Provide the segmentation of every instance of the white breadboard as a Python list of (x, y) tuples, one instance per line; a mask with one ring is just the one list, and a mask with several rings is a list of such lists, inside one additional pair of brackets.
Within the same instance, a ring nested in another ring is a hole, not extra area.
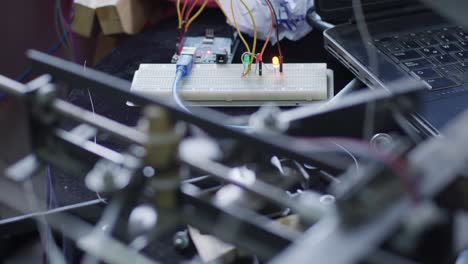
[[(333, 74), (323, 62), (313, 64), (283, 64), (283, 74), (269, 64), (263, 64), (263, 75), (259, 77), (255, 64), (247, 77), (242, 77), (243, 68), (242, 64), (195, 64), (190, 75), (180, 82), (179, 90), (182, 98), (194, 104), (207, 106), (228, 105), (238, 105), (247, 106), (260, 105), (272, 101), (280, 105), (294, 105), (329, 99), (333, 91)], [(172, 86), (174, 79), (176, 66), (172, 64), (141, 64), (134, 76), (131, 89), (134, 92), (157, 97), (161, 99), (170, 98)]]

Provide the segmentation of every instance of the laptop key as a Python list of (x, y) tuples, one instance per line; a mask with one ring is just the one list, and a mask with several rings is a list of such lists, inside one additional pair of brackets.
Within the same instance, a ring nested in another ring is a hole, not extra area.
[(457, 43), (463, 48), (463, 49), (468, 50), (468, 43), (464, 41), (461, 41)]
[(419, 51), (423, 53), (424, 55), (428, 57), (437, 55), (441, 55), (441, 52), (435, 48), (433, 47), (426, 47), (419, 50)]
[(431, 62), (430, 62), (426, 59), (418, 59), (420, 60), (408, 61), (403, 63), (403, 65), (407, 67), (408, 69), (412, 71), (420, 69), (427, 68), (432, 66)]
[(417, 59), (422, 57), (420, 54), (413, 50), (409, 50), (411, 51), (405, 51), (393, 53), (393, 56), (399, 61), (404, 61)]
[(376, 44), (382, 51), (387, 52), (393, 53), (394, 52), (398, 52), (403, 50), (403, 48), (399, 46), (394, 42), (377, 42)]
[(443, 74), (445, 76), (449, 76), (456, 75), (460, 74), (460, 72), (456, 66), (454, 65), (446, 65), (448, 66), (443, 66), (436, 69)]
[(439, 42), (435, 39), (431, 37), (422, 37), (424, 38), (419, 38), (418, 41), (425, 46), (431, 46), (439, 44)]
[(438, 89), (445, 88), (457, 85), (455, 82), (447, 78), (434, 78), (436, 79), (431, 79), (425, 80), (426, 84), (431, 88), (429, 89)]
[(463, 61), (468, 61), (468, 51), (460, 51), (462, 52), (457, 52), (453, 54), (458, 58)]
[(447, 43), (457, 41), (458, 39), (453, 36), (453, 35), (445, 33), (443, 33), (438, 35), (439, 39), (443, 41), (441, 42), (445, 42)]
[(452, 52), (460, 51), (462, 49), (456, 45), (451, 43), (446, 43), (448, 44), (443, 44), (438, 47), (443, 51), (447, 53)]
[(391, 37), (386, 37), (376, 40), (376, 42), (383, 43), (393, 42), (395, 40)]
[(457, 28), (455, 27), (444, 27), (442, 28), (441, 28), (437, 30), (436, 30), (432, 32), (441, 33), (447, 33), (452, 31)]
[(446, 55), (442, 55), (434, 56), (434, 58), (439, 64), (444, 65), (457, 62), (457, 60), (453, 57), (447, 54)]
[(400, 45), (407, 49), (416, 49), (421, 47), (418, 43), (412, 40), (406, 40), (408, 41), (403, 41), (399, 44), (402, 44)]
[(395, 44), (393, 44), (386, 47), (386, 48), (388, 51), (393, 53), (394, 52), (398, 52), (403, 51), (403, 48)]
[(437, 78), (442, 76), (436, 71), (433, 69), (430, 68), (426, 69), (422, 69), (413, 71), (411, 72), (420, 78), (424, 80), (427, 79), (432, 79)]
[(465, 36), (460, 36), (458, 37), (464, 41), (468, 41), (468, 35), (463, 35)]
[(468, 35), (465, 31), (461, 30), (456, 30), (456, 33), (455, 34), (459, 37), (463, 39), (465, 39)]
[(425, 35), (423, 36), (418, 35), (418, 33), (410, 33), (405, 35), (404, 34), (404, 38), (409, 39), (415, 39), (421, 37), (425, 37)]
[(464, 41), (468, 41), (468, 33), (464, 30), (461, 28), (459, 28), (454, 30), (454, 35), (458, 37), (459, 38)]
[(460, 70), (464, 72), (468, 72), (468, 63), (461, 63), (456, 66), (460, 69)]

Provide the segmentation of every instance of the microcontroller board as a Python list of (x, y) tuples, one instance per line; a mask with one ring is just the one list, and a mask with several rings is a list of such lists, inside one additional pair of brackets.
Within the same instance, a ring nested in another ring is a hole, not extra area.
[[(232, 63), (233, 57), (238, 46), (239, 42), (235, 34), (233, 38), (225, 37), (216, 37), (212, 29), (207, 29), (205, 35), (206, 36), (190, 37), (185, 37), (183, 43), (183, 47), (192, 47), (196, 48), (196, 52), (194, 62), (196, 64), (227, 64)], [(176, 63), (178, 59), (178, 54), (174, 54), (172, 58), (171, 63)]]

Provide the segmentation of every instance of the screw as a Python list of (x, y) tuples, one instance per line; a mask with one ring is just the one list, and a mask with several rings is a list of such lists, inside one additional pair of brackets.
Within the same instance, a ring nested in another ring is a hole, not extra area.
[(187, 248), (190, 244), (190, 238), (189, 238), (187, 230), (183, 231), (180, 231), (175, 234), (173, 238), (173, 245), (178, 249), (182, 250)]
[(371, 144), (375, 149), (380, 150), (388, 150), (391, 146), (393, 143), (393, 138), (389, 134), (383, 133), (378, 133), (373, 136), (371, 140)]

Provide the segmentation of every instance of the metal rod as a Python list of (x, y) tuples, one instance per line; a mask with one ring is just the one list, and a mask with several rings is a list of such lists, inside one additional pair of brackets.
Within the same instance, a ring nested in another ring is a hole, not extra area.
[(135, 129), (121, 124), (117, 122), (102, 116), (93, 113), (76, 106), (60, 99), (56, 99), (53, 103), (54, 110), (66, 117), (72, 118), (73, 120), (91, 125), (101, 130), (118, 137), (123, 140), (127, 142), (136, 144), (143, 145), (147, 142), (148, 138), (145, 134)]
[(367, 87), (357, 78), (355, 78), (352, 80), (341, 90), (331, 99), (330, 99), (328, 103), (334, 102), (335, 101), (339, 99), (341, 100), (344, 96), (346, 96), (355, 91), (364, 87)]
[(129, 169), (134, 169), (138, 167), (140, 161), (136, 158), (130, 155), (124, 155), (95, 143), (89, 140), (80, 137), (70, 132), (59, 129), (54, 131), (52, 136), (54, 144), (51, 144), (51, 147), (39, 149), (37, 152), (38, 158), (47, 162), (56, 167), (66, 171), (70, 174), (79, 177), (83, 177), (83, 174), (91, 170), (97, 161), (104, 159), (117, 164), (121, 164)]
[(426, 89), (423, 84), (409, 77), (403, 77), (389, 84), (389, 89), (363, 90), (357, 91), (329, 104), (324, 104), (318, 107), (314, 106), (305, 106), (296, 108), (288, 111), (284, 111), (280, 114), (279, 119), (284, 122), (293, 122), (308, 118), (338, 111), (350, 109), (360, 105), (366, 105), (370, 102), (374, 102), (379, 106), (391, 101), (395, 101), (403, 97), (410, 96), (415, 96), (418, 92)]
[(232, 173), (232, 169), (216, 162), (205, 160), (193, 159), (186, 157), (181, 157), (182, 162), (183, 162), (190, 166), (219, 179), (242, 188), (243, 189), (249, 192), (272, 202), (282, 207), (289, 208), (300, 216), (309, 223), (314, 223), (320, 220), (320, 219), (325, 213), (325, 209), (318, 204), (314, 207), (292, 200), (288, 197), (284, 191), (273, 186), (257, 180), (251, 184), (247, 184), (234, 178), (228, 176)]
[(13, 217), (0, 220), (0, 226), (13, 223), (20, 221), (24, 221), (32, 219), (32, 218), (45, 216), (56, 213), (61, 212), (73, 211), (74, 210), (85, 208), (96, 205), (102, 204), (102, 201), (98, 199), (94, 199), (96, 200), (92, 200), (75, 204), (65, 206), (56, 208), (50, 210), (35, 212)]
[[(122, 164), (126, 158), (132, 158), (131, 156), (125, 157), (121, 154), (115, 151), (102, 146), (91, 141), (87, 139), (82, 138), (69, 132), (62, 130), (57, 131), (57, 135), (61, 138), (76, 146), (80, 146), (84, 150), (97, 156), (112, 162), (116, 164)], [(133, 163), (137, 162), (136, 158)]]
[(0, 91), (2, 91), (8, 94), (16, 96), (20, 96), (25, 94), (28, 90), (26, 85), (20, 83), (13, 80), (2, 75), (0, 75)]

